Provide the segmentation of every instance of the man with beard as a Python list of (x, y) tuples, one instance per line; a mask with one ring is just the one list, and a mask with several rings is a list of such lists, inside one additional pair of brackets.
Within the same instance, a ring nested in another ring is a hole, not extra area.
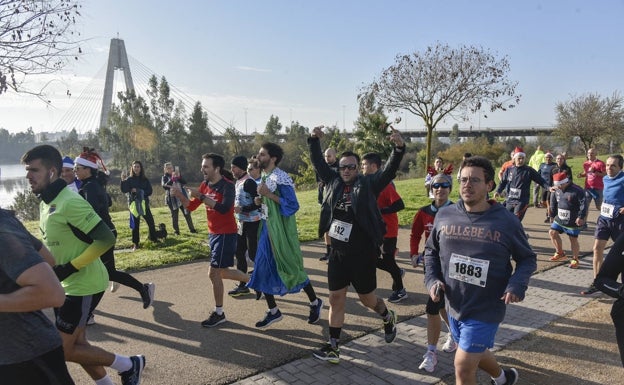
[(318, 298), (303, 266), (303, 258), (300, 247), (295, 215), (299, 208), (299, 204), (294, 189), (294, 183), (289, 175), (278, 167), (283, 157), (283, 149), (275, 143), (264, 142), (258, 152), (257, 159), (262, 172), (262, 182), (258, 185), (257, 190), (259, 196), (255, 198), (256, 204), (261, 205), (262, 211), (260, 232), (254, 270), (248, 285), (259, 293), (263, 293), (269, 309), (266, 313), (264, 318), (256, 323), (256, 327), (264, 328), (283, 319), (275, 300), (275, 295), (282, 295), (304, 291), (308, 297), (310, 310), (307, 322), (311, 324), (318, 322), (323, 304), (322, 300)]
[(201, 170), (204, 176), (204, 180), (198, 188), (188, 188), (189, 195), (194, 199), (189, 200), (177, 186), (171, 187), (171, 191), (182, 203), (188, 210), (193, 211), (203, 204), (205, 205), (209, 235), (210, 261), (209, 276), (212, 284), (215, 308), (208, 318), (200, 323), (202, 327), (214, 327), (226, 321), (225, 314), (223, 310), (224, 296), (224, 289), (223, 278), (245, 282), (249, 280), (248, 275), (238, 270), (230, 269), (234, 264), (234, 257), (237, 245), (237, 227), (234, 215), (235, 189), (229, 173), (225, 168), (225, 161), (222, 156), (208, 152), (202, 156)]
[(87, 319), (99, 303), (108, 284), (109, 277), (100, 256), (115, 244), (115, 237), (109, 228), (95, 212), (91, 205), (79, 195), (68, 189), (66, 183), (60, 176), (62, 165), (62, 158), (57, 149), (49, 145), (40, 145), (26, 152), (21, 158), (21, 162), (26, 165), (26, 176), (33, 192), (41, 199), (39, 224), (44, 244), (51, 252), (55, 260), (54, 270), (66, 293), (65, 303), (55, 310), (57, 328), (61, 335), (66, 360), (80, 364), (93, 380), (99, 385), (113, 385), (112, 379), (108, 375), (104, 367), (108, 366), (118, 371), (121, 377), (123, 385), (139, 384), (145, 364), (145, 356), (139, 355), (130, 357), (114, 354), (92, 345), (87, 341), (86, 332)]

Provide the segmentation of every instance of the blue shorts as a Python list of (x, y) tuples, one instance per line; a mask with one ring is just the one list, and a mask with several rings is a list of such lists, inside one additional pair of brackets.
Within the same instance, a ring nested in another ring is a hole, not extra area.
[(569, 237), (574, 238), (578, 238), (579, 235), (581, 230), (580, 228), (574, 228), (574, 229), (563, 226), (554, 221), (551, 225), (551, 229), (556, 231), (560, 234), (565, 232)]
[(475, 320), (469, 320), (459, 321), (455, 319), (449, 314), (449, 327), (454, 340), (458, 342), (459, 347), (463, 350), (469, 353), (482, 353), (487, 349), (494, 347), (495, 336), (499, 327), (499, 323), (487, 323)]
[(600, 240), (608, 240), (610, 237), (614, 242), (620, 234), (624, 233), (624, 215), (618, 215), (616, 218), (610, 219), (599, 216), (597, 222), (594, 234), (594, 238)]
[(236, 232), (231, 234), (209, 234), (210, 258), (211, 256), (210, 265), (211, 267), (220, 268), (228, 268), (234, 266), (234, 258), (236, 251), (238, 234)]

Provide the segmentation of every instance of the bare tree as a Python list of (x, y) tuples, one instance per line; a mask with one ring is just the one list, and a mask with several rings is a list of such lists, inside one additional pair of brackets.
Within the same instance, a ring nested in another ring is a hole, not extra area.
[(422, 118), (427, 129), (426, 166), (430, 164), (432, 133), (438, 123), (447, 117), (458, 119), (466, 119), (469, 113), (474, 113), (486, 108), (491, 112), (513, 108), (521, 98), (515, 91), (517, 83), (509, 80), (507, 76), (510, 66), (507, 57), (499, 58), (480, 47), (468, 46), (452, 47), (439, 43), (423, 52), (415, 52), (408, 55), (397, 55), (394, 65), (384, 70), (379, 78), (360, 90), (359, 101), (371, 100), (365, 96), (370, 93), (378, 103), (389, 111), (406, 110)]
[(41, 96), (42, 90), (30, 90), (22, 86), (27, 75), (49, 74), (57, 71), (64, 67), (69, 58), (76, 58), (81, 52), (78, 42), (79, 34), (74, 28), (76, 24), (76, 17), (80, 15), (80, 0), (0, 0), (0, 94), (7, 92), (9, 88), (17, 92), (29, 93)]
[(585, 151), (598, 144), (609, 144), (613, 141), (617, 141), (621, 138), (624, 124), (624, 110), (622, 105), (623, 100), (616, 91), (611, 97), (602, 98), (597, 94), (587, 94), (572, 98), (565, 102), (561, 102), (556, 105), (557, 121), (556, 135), (567, 140), (578, 137), (582, 143)]

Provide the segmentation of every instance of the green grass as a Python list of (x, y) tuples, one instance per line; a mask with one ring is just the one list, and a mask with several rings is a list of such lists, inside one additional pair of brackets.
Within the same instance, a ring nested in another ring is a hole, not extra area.
[[(141, 248), (133, 252), (121, 252), (131, 248), (131, 230), (129, 226), (129, 211), (121, 211), (110, 213), (117, 228), (118, 236), (116, 247), (116, 264), (119, 269), (133, 270), (163, 266), (171, 264), (207, 258), (207, 227), (205, 210), (200, 206), (192, 215), (195, 226), (199, 232), (195, 234), (189, 233), (184, 218), (180, 216), (180, 221), (181, 236), (175, 236), (171, 227), (171, 217), (168, 207), (151, 207), (156, 223), (165, 223), (170, 235), (164, 242), (156, 243), (148, 241), (147, 227), (145, 223), (141, 223)], [(297, 195), (300, 205), (300, 209), (296, 215), (300, 242), (317, 240), (320, 207), (317, 201), (317, 191), (315, 190), (299, 191)], [(401, 226), (411, 225), (412, 220), (417, 210), (431, 201), (426, 196), (423, 177), (395, 181), (395, 185), (405, 204), (405, 209), (399, 212), (399, 222)], [(584, 158), (580, 156), (567, 161), (576, 175), (581, 171)], [(33, 221), (24, 224), (33, 234), (38, 235), (38, 222)], [(458, 198), (458, 185), (454, 183), (451, 199), (456, 202)], [(583, 180), (575, 177), (575, 182), (582, 185)], [(161, 199), (153, 199), (151, 203), (163, 201)]]

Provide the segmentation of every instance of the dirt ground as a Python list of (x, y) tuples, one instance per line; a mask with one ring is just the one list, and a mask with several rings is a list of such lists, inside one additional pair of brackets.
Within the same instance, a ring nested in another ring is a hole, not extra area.
[[(562, 317), (545, 328), (541, 329), (495, 353), (499, 363), (505, 367), (514, 366), (520, 375), (517, 385), (587, 385), (624, 384), (624, 373), (615, 340), (615, 333), (609, 313), (613, 300), (605, 295), (596, 295), (597, 299), (571, 313), (566, 317)], [(478, 383), (483, 385), (490, 384), (490, 377), (479, 370)], [(443, 379), (438, 385), (456, 385), (454, 376)]]

